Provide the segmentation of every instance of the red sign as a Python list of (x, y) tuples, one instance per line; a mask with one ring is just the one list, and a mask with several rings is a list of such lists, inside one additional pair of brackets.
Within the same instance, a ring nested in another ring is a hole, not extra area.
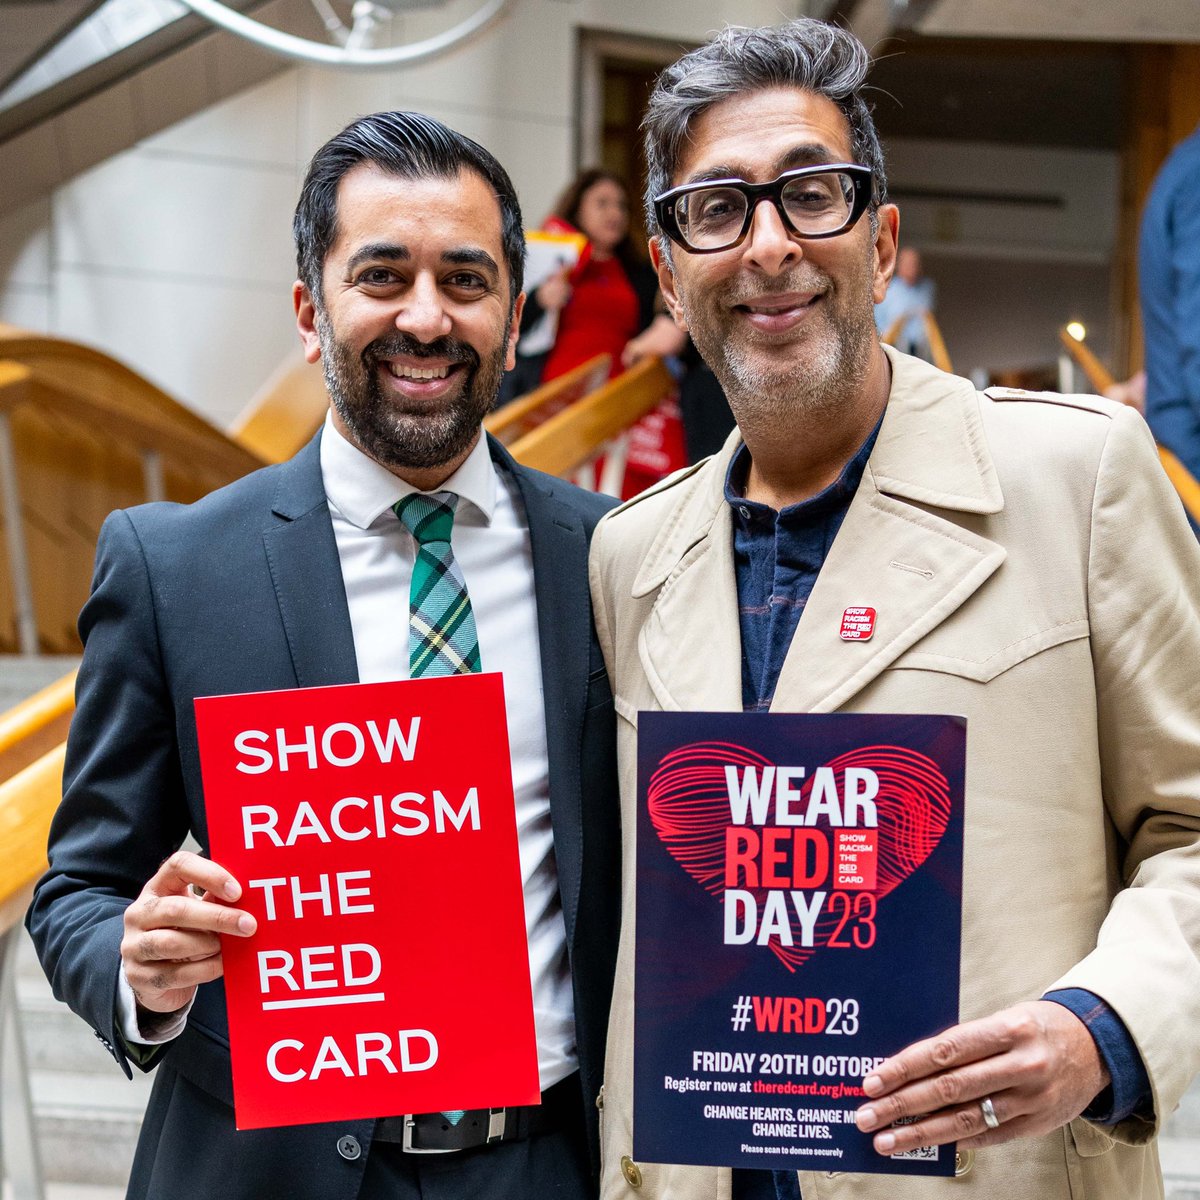
[(873, 636), (876, 617), (876, 609), (869, 607), (849, 607), (844, 610), (840, 632), (841, 639), (849, 641), (868, 640)]
[(480, 674), (424, 680), (295, 690), (197, 699), (195, 706), (212, 857), (242, 882), (242, 906), (259, 920), (255, 936), (223, 940), (237, 1127), (245, 1129), (343, 1119), (537, 1103), (540, 1094), (511, 771), (501, 675)]

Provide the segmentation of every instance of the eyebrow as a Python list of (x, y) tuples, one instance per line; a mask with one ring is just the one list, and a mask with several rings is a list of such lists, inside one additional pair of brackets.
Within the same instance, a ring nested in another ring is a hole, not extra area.
[[(804, 143), (791, 148), (773, 162), (773, 171), (775, 176), (787, 170), (805, 166), (844, 161), (842, 157), (836, 154), (827, 146), (821, 143)], [(729, 178), (743, 178), (742, 168), (729, 164), (719, 164), (689, 176), (685, 183), (700, 183)]]
[(371, 243), (360, 248), (348, 259), (346, 266), (347, 273), (351, 273), (365, 262), (370, 260), (403, 261), (410, 259), (411, 255), (408, 247), (402, 244), (388, 243)]
[[(358, 249), (347, 261), (346, 268), (348, 275), (368, 261), (385, 261), (398, 262), (411, 260), (412, 255), (407, 245), (392, 243), (371, 243)], [(479, 266), (499, 278), (499, 267), (493, 256), (481, 248), (461, 247), (448, 250), (442, 254), (442, 261), (448, 265)]]
[(444, 262), (455, 265), (474, 266), (483, 268), (498, 278), (501, 270), (495, 259), (487, 252), (480, 248), (464, 247), (447, 251), (441, 256)]

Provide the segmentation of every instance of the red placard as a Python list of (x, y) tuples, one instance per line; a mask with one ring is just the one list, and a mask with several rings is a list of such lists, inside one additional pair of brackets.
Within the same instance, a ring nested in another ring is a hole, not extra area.
[(352, 1118), (536, 1103), (539, 1098), (535, 1030), (502, 679), (499, 673), (202, 698), (195, 702), (211, 854), (243, 883), (242, 906), (260, 923), (254, 937), (222, 939), (237, 1128), (245, 1129)]

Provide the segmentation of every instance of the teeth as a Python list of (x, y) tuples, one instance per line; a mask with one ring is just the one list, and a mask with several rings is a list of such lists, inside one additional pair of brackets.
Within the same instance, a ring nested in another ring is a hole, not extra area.
[(438, 368), (418, 368), (392, 363), (386, 364), (390, 374), (397, 378), (417, 380), (428, 380), (445, 378), (449, 372), (449, 365)]

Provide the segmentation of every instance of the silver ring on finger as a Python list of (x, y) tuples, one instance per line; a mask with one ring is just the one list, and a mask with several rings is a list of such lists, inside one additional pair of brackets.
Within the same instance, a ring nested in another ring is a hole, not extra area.
[(980, 1107), (984, 1123), (988, 1130), (993, 1130), (999, 1127), (1001, 1122), (995, 1111), (992, 1099), (989, 1097), (984, 1097), (980, 1103)]

